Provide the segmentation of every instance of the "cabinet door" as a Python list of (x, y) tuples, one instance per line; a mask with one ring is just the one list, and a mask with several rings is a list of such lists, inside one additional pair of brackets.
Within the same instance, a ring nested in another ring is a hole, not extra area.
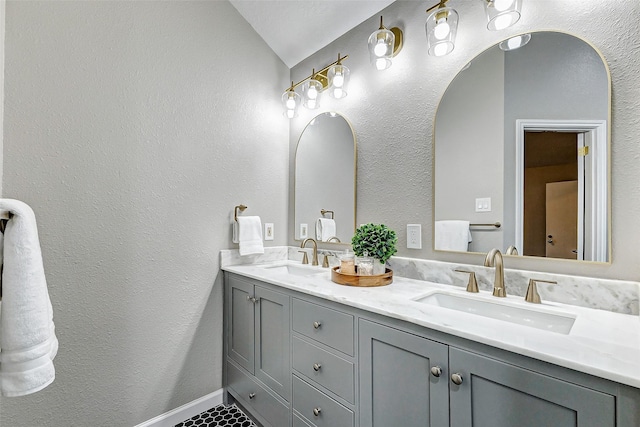
[[(361, 427), (391, 427), (395, 426), (410, 427), (445, 427), (449, 426), (448, 376), (447, 372), (448, 346), (395, 329), (367, 321), (361, 320), (359, 326), (360, 423)], [(442, 371), (439, 377), (432, 375), (430, 371), (432, 367), (440, 367)]]
[(460, 374), (463, 382), (459, 385), (451, 384), (450, 401), (451, 407), (451, 427), (514, 427), (615, 427), (615, 401), (613, 396), (489, 358), (455, 348), (450, 348), (450, 372)]
[(255, 325), (254, 304), (250, 298), (254, 298), (254, 285), (251, 283), (230, 275), (226, 288), (227, 308), (228, 308), (227, 317), (228, 328), (227, 335), (228, 356), (252, 374), (254, 373), (254, 362), (255, 346), (254, 342), (255, 330)]
[(289, 295), (269, 290), (256, 285), (255, 290), (256, 306), (255, 329), (256, 333), (255, 342), (255, 376), (277, 393), (289, 401), (291, 393), (291, 378), (289, 369), (290, 351), (290, 312)]

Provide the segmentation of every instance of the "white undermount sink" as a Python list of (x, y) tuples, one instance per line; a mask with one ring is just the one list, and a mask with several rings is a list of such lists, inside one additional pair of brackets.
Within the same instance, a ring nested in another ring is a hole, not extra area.
[(266, 270), (272, 271), (274, 273), (282, 273), (289, 274), (297, 276), (310, 276), (327, 272), (318, 268), (320, 267), (301, 265), (303, 264), (283, 264), (281, 265), (273, 265), (262, 267)]
[(477, 294), (462, 295), (446, 292), (437, 291), (428, 295), (415, 298), (414, 301), (422, 303), (494, 319), (563, 334), (569, 334), (577, 316), (570, 313), (552, 312), (538, 305), (528, 304), (532, 307), (513, 304), (503, 298), (491, 297), (484, 297)]

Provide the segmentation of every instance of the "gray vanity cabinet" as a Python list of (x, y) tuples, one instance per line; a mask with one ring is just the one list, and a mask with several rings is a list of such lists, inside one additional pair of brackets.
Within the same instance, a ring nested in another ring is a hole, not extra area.
[(288, 294), (275, 291), (257, 284), (254, 281), (227, 273), (225, 282), (226, 316), (227, 382), (235, 398), (240, 400), (242, 404), (253, 408), (268, 422), (275, 427), (288, 426), (290, 417), (288, 403), (291, 399), (290, 347), (290, 298)]
[(455, 379), (463, 381), (458, 385), (451, 381), (450, 387), (451, 427), (491, 426), (496, 427), (612, 427), (616, 425), (615, 406), (615, 396), (601, 392), (467, 351), (451, 347), (449, 353), (451, 375), (460, 375)]
[(376, 323), (360, 319), (359, 328), (359, 369), (360, 391), (360, 426), (444, 427), (449, 425), (449, 390), (447, 370), (448, 358), (448, 349), (446, 345)]
[(225, 273), (225, 385), (229, 394), (265, 427), (636, 427), (640, 426), (640, 390), (419, 326), (300, 293), (230, 273)]

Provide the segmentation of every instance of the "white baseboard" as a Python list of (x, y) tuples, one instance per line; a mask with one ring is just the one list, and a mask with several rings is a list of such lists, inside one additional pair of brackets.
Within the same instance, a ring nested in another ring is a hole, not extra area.
[(216, 391), (158, 416), (135, 426), (136, 427), (173, 427), (177, 424), (207, 410), (223, 403), (223, 388)]

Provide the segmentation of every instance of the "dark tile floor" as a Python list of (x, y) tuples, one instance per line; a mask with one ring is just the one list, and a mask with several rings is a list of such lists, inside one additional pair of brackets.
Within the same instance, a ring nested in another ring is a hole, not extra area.
[(222, 404), (182, 422), (174, 427), (257, 427), (235, 404), (228, 406)]

